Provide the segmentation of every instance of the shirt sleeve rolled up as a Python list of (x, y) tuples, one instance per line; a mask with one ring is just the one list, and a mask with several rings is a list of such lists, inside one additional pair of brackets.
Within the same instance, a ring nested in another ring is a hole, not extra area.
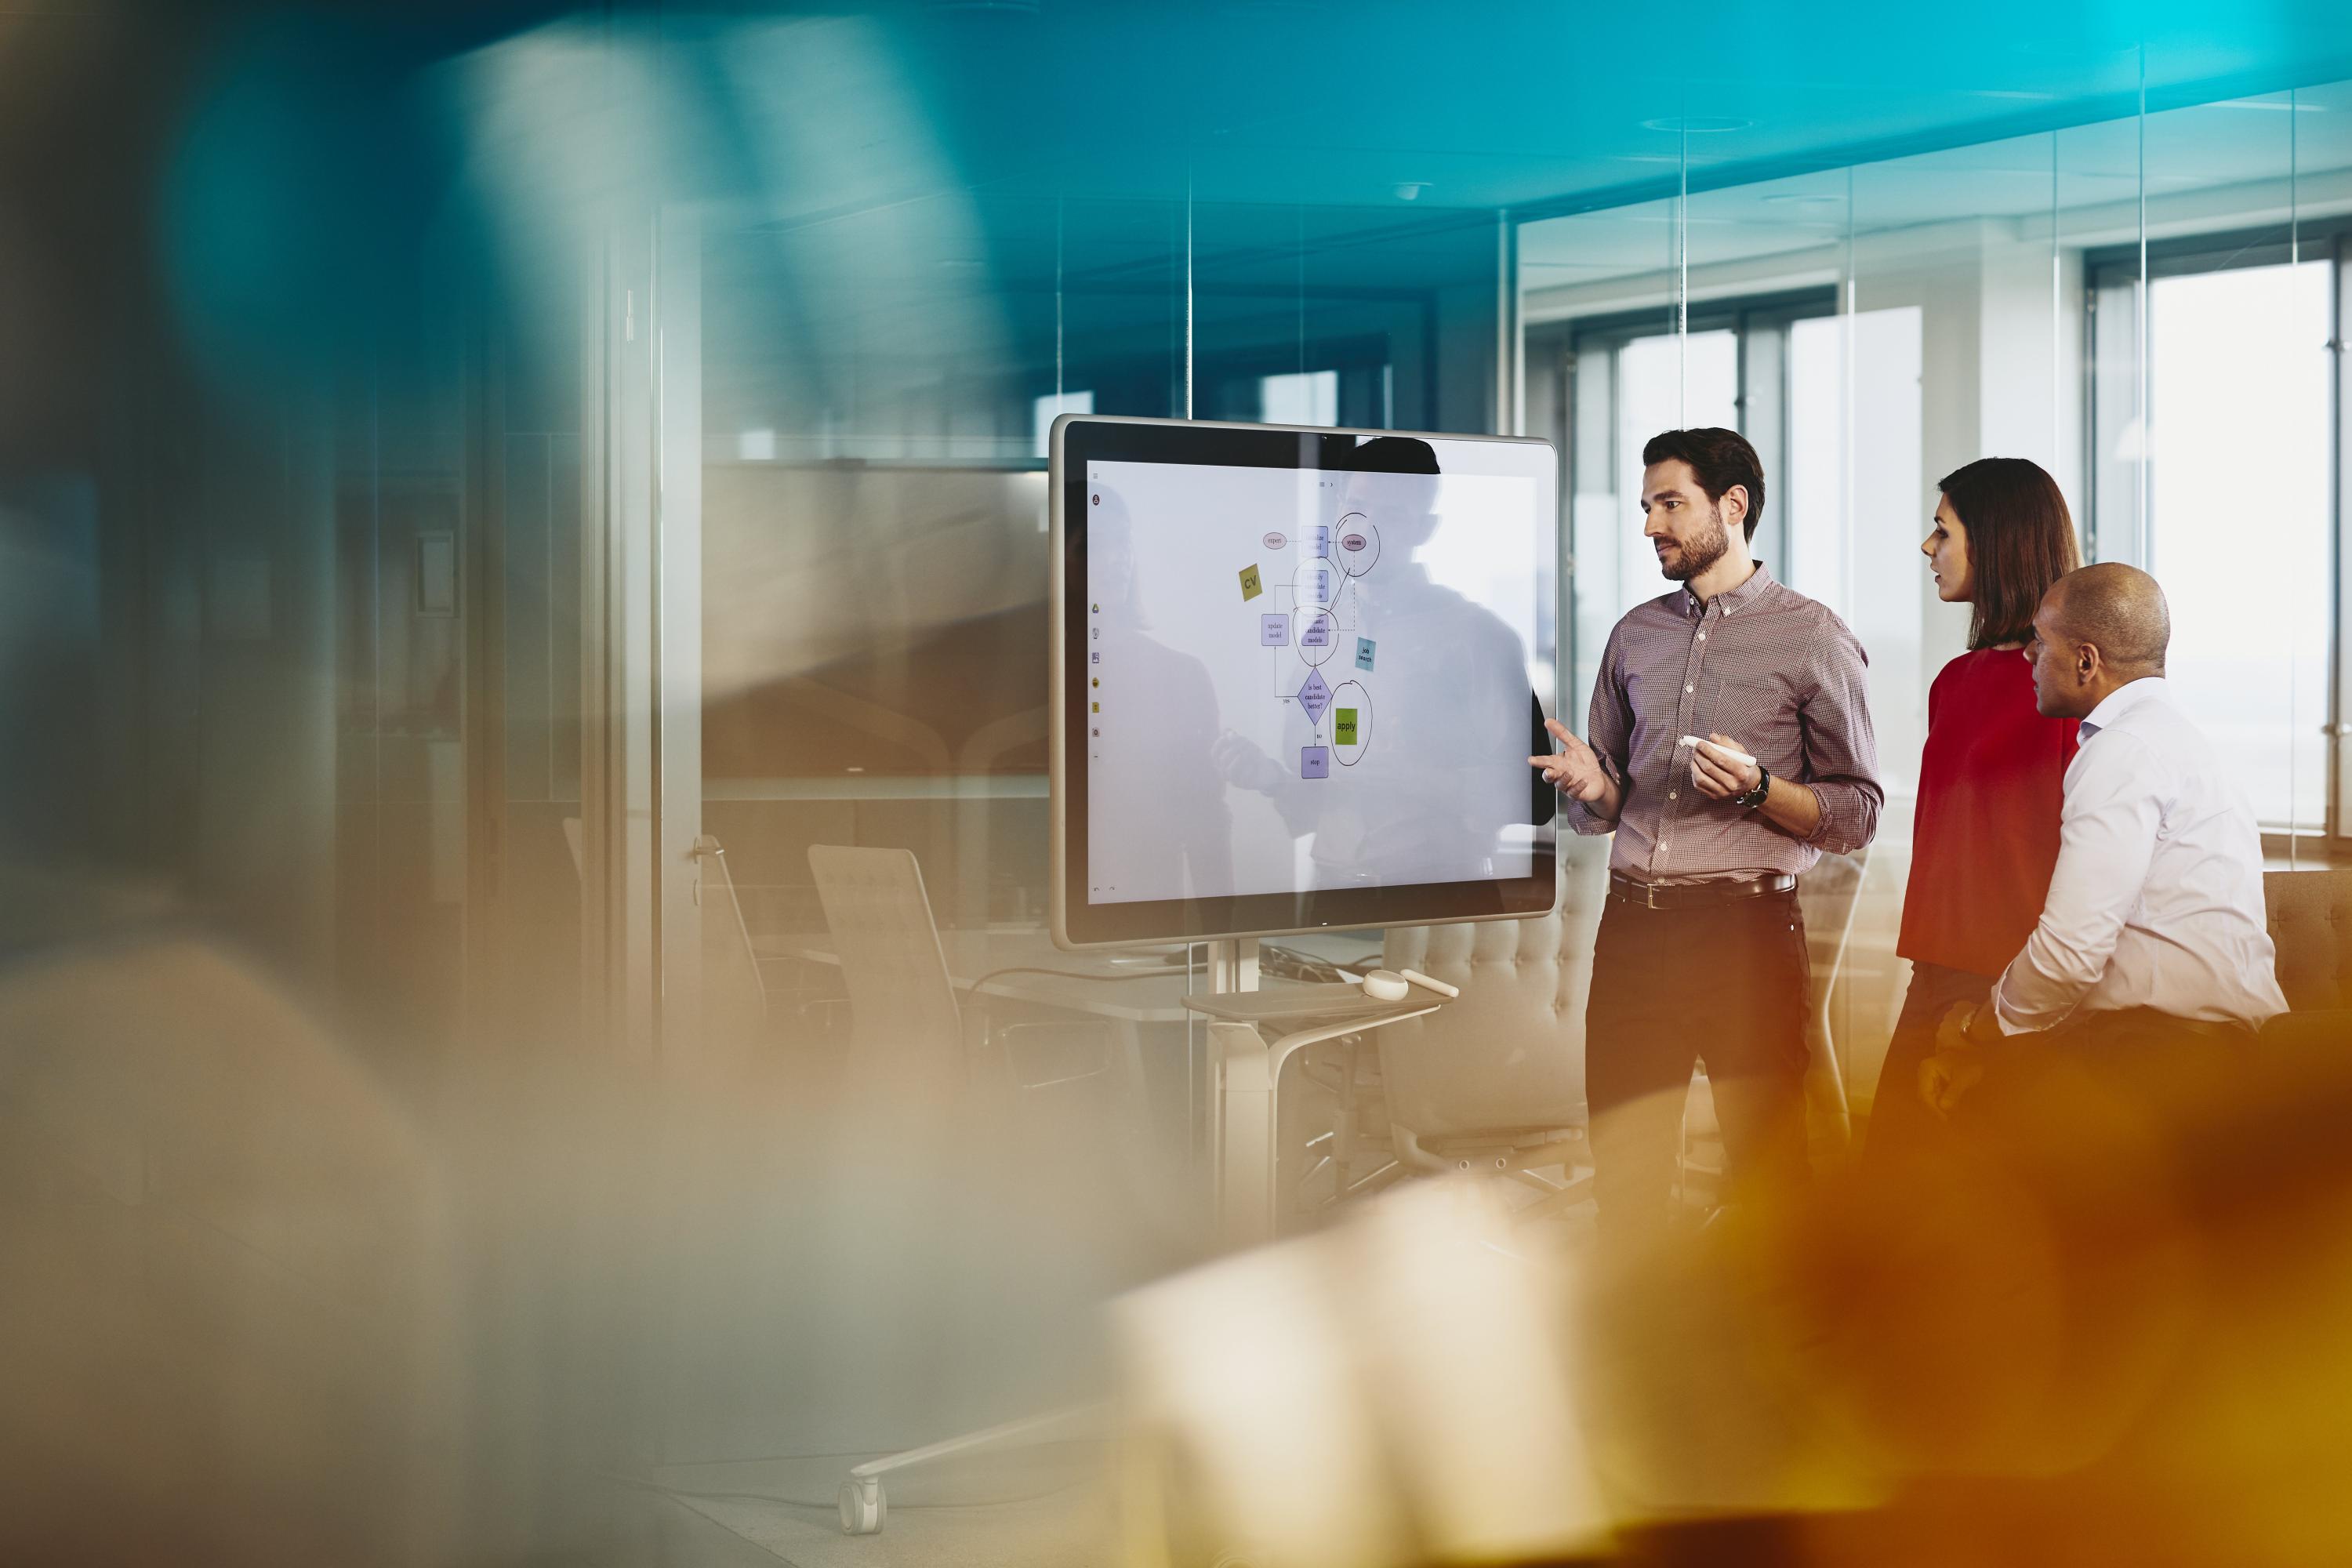
[(1800, 711), (1807, 775), (1801, 781), (1813, 791), (1821, 807), (1820, 821), (1804, 841), (1827, 853), (1851, 854), (1868, 845), (1874, 836), (1885, 795), (1876, 770), (1874, 733), (1868, 705), (1866, 655), (1850, 629), (1832, 616), (1811, 660), (1810, 689)]
[[(1604, 649), (1589, 710), (1585, 739), (1622, 794), (1628, 788), (1626, 764), (1633, 718), (1625, 693), (1620, 665), (1622, 626), (1612, 631)], [(1580, 836), (1601, 836), (1616, 830), (1617, 819), (1601, 815), (1589, 805), (1562, 791), (1559, 799), (1561, 822)]]

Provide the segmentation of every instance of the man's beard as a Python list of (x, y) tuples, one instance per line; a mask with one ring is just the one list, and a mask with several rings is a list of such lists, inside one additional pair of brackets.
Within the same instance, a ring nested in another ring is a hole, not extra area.
[(1671, 566), (1661, 561), (1661, 570), (1667, 581), (1685, 582), (1707, 570), (1723, 558), (1728, 548), (1727, 531), (1722, 523), (1719, 509), (1713, 509), (1706, 530), (1688, 541), (1678, 542), (1678, 561)]

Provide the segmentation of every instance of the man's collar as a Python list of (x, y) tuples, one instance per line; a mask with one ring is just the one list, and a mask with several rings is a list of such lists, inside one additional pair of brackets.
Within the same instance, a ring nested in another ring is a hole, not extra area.
[(2169, 689), (2164, 677), (2152, 676), (2137, 679), (2123, 685), (2101, 700), (2081, 722), (2080, 738), (2086, 740), (2112, 725), (2144, 703), (2163, 697)]
[[(1748, 578), (1737, 586), (1718, 594), (1713, 602), (1720, 604), (1726, 615), (1745, 606), (1761, 595), (1774, 581), (1761, 559), (1755, 561), (1753, 570)], [(1706, 604), (1697, 599), (1685, 583), (1682, 592), (1686, 613), (1702, 612)]]

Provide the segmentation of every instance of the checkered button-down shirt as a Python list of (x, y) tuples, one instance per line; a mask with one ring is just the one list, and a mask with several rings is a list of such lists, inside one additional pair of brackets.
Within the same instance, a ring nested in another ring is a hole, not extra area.
[[(1645, 882), (1667, 884), (1805, 871), (1825, 852), (1851, 853), (1872, 840), (1883, 802), (1865, 689), (1866, 656), (1853, 634), (1829, 608), (1778, 583), (1760, 563), (1748, 581), (1702, 605), (1683, 588), (1633, 608), (1613, 628), (1595, 682), (1586, 739), (1623, 791), (1621, 815), (1613, 822), (1564, 795), (1562, 819), (1580, 834), (1615, 833), (1612, 870)], [(1810, 786), (1821, 805), (1820, 825), (1801, 839), (1727, 802), (1709, 798), (1696, 788), (1682, 735), (1732, 736), (1776, 777)]]

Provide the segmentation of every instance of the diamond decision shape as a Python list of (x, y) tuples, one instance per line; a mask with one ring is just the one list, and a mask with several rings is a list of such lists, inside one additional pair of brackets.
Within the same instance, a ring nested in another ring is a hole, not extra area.
[(1307, 711), (1311, 721), (1318, 722), (1331, 698), (1331, 693), (1319, 670), (1311, 670), (1308, 679), (1297, 693), (1297, 700)]

